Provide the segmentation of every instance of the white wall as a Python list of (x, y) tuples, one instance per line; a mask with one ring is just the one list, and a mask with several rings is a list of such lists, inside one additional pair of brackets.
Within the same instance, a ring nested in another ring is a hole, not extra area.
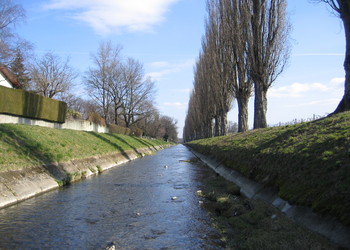
[(8, 115), (4, 114), (0, 114), (0, 124), (3, 123), (20, 124), (33, 125), (52, 128), (63, 129), (69, 129), (83, 131), (91, 131), (101, 133), (107, 133), (110, 131), (107, 127), (96, 124), (88, 121), (80, 120), (68, 120), (64, 123), (63, 124), (38, 120), (27, 118), (15, 116)]
[(7, 88), (12, 88), (12, 85), (5, 79), (1, 73), (0, 74), (0, 86), (9, 87)]

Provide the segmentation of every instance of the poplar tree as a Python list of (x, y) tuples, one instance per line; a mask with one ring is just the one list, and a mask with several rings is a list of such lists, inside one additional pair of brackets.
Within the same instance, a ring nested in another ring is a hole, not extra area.
[(249, 62), (250, 76), (254, 84), (254, 129), (267, 127), (266, 113), (267, 111), (267, 92), (272, 84), (283, 71), (289, 57), (290, 48), (288, 45), (288, 40), (290, 31), (290, 27), (286, 14), (287, 0), (250, 0), (248, 5), (250, 9), (250, 24), (248, 38)]
[(344, 26), (346, 45), (344, 65), (345, 74), (344, 93), (343, 97), (336, 109), (333, 113), (339, 113), (345, 111), (350, 111), (350, 0), (322, 0), (320, 1), (326, 3), (337, 13), (342, 21)]

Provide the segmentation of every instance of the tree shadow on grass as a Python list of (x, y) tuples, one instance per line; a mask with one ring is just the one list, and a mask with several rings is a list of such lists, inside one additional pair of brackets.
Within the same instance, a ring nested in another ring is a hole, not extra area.
[(47, 150), (38, 142), (30, 138), (24, 134), (22, 130), (14, 126), (9, 127), (5, 125), (0, 126), (0, 133), (11, 138), (12, 139), (4, 139), (3, 142), (9, 145), (10, 148), (19, 155), (23, 155), (27, 158), (32, 159), (34, 164), (43, 166), (47, 171), (53, 178), (58, 179), (58, 176), (67, 175), (64, 171), (52, 166), (52, 162), (53, 163), (58, 161), (58, 156), (53, 154), (49, 152), (44, 152)]
[[(117, 139), (130, 147), (136, 154), (141, 155), (142, 155), (142, 153), (138, 151), (138, 149), (134, 146), (132, 145), (121, 137), (116, 134), (110, 134), (108, 135)], [(135, 139), (134, 137), (131, 138)]]
[(153, 149), (156, 150), (158, 149), (151, 143), (141, 139), (137, 137), (133, 137), (133, 139), (137, 140), (138, 142), (144, 145), (151, 150)]
[[(114, 142), (99, 134), (95, 132), (86, 132), (109, 144), (118, 150), (123, 156), (129, 160), (131, 160), (129, 156), (121, 146)], [(130, 146), (126, 141), (117, 137), (116, 138), (124, 143), (125, 143)], [(135, 150), (133, 147), (132, 148)]]

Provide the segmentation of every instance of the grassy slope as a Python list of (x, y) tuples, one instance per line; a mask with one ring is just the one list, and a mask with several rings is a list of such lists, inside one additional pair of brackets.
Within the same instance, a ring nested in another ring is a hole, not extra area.
[(84, 132), (69, 130), (65, 130), (46, 128), (36, 126), (5, 124), (0, 124), (0, 172), (45, 164), (45, 163), (62, 162), (74, 159), (79, 159), (94, 156), (107, 154), (140, 148), (150, 147), (158, 145), (165, 144), (165, 142), (160, 140), (149, 140), (117, 134), (102, 134), (91, 132)]
[(323, 237), (307, 230), (286, 217), (277, 209), (261, 201), (248, 199), (240, 196), (239, 188), (234, 184), (226, 180), (222, 177), (213, 174), (205, 179), (205, 186), (202, 191), (196, 193), (205, 199), (203, 205), (211, 214), (213, 224), (218, 230), (222, 236), (221, 240), (226, 244), (225, 249), (282, 249), (286, 250), (291, 249), (338, 249)]
[(281, 197), (295, 204), (311, 207), (314, 211), (335, 216), (345, 224), (350, 226), (350, 112), (341, 114), (320, 120), (291, 126), (269, 128), (256, 130), (223, 137), (219, 137), (190, 142), (188, 145), (201, 153), (213, 155), (222, 160), (225, 165), (239, 171), (249, 178), (265, 183), (275, 188)]

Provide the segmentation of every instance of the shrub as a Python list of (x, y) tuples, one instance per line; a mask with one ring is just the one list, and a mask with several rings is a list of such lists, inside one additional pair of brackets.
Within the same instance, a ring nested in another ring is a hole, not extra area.
[(66, 118), (69, 119), (82, 119), (82, 114), (80, 112), (70, 109), (68, 109), (66, 113)]
[(110, 124), (109, 127), (109, 131), (110, 133), (114, 133), (126, 135), (130, 135), (132, 131), (131, 130), (131, 129), (121, 126), (114, 124)]
[(141, 128), (136, 128), (134, 129), (133, 130), (133, 134), (138, 137), (141, 137), (143, 134), (143, 130), (139, 129)]
[(99, 114), (94, 112), (95, 113), (93, 113), (88, 116), (88, 120), (93, 123), (98, 124), (102, 126), (106, 126), (106, 122), (105, 121)]

